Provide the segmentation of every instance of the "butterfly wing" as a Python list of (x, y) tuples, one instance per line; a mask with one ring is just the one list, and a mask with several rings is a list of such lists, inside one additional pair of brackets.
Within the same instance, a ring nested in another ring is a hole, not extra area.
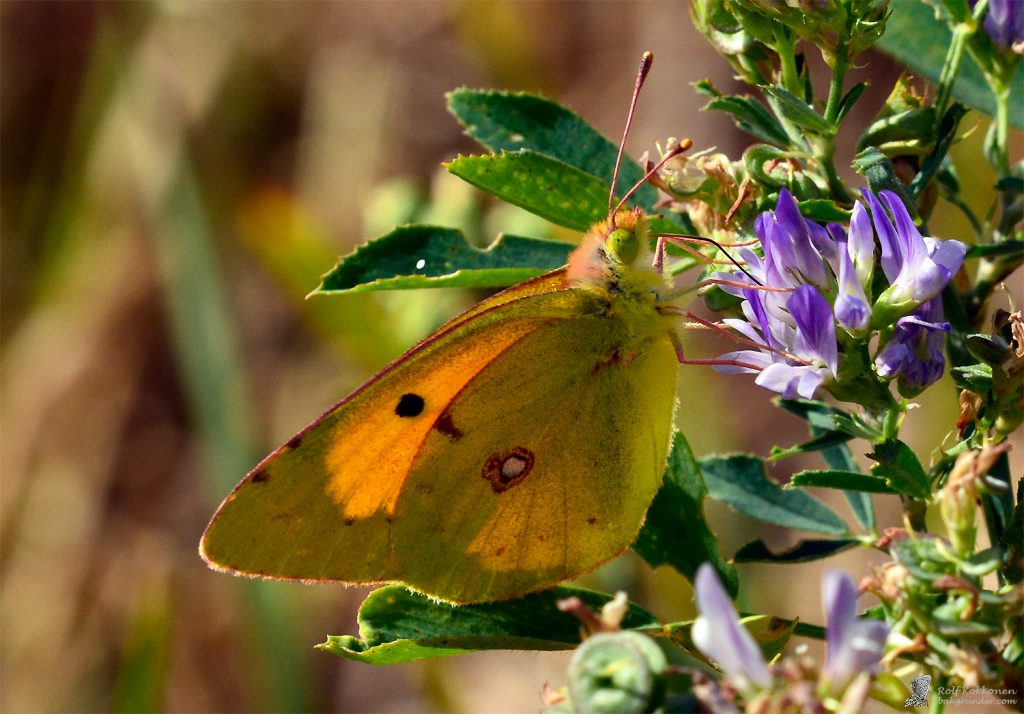
[(612, 557), (631, 543), (661, 479), (671, 427), (676, 361), (667, 337), (642, 354), (620, 354), (619, 345), (630, 340), (606, 314), (607, 304), (591, 290), (566, 288), (561, 270), (494, 295), (426, 339), (267, 458), (225, 500), (204, 535), (200, 551), (212, 566), (235, 572), (272, 577), (369, 583), (396, 580), (448, 601), (461, 602), (503, 599), (577, 575)]
[(260, 463), (222, 503), (199, 544), (201, 554), (213, 567), (245, 574), (314, 580), (334, 579), (352, 582), (373, 582), (395, 578), (390, 535), (395, 503), (425, 434), (461, 387), (510, 345), (549, 321), (578, 313), (581, 290), (565, 290), (564, 271), (556, 271), (496, 294), (454, 319), (398, 359)]

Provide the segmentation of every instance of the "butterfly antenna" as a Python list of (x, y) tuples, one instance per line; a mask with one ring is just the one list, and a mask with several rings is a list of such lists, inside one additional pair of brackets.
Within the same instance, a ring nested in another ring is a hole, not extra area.
[(690, 148), (693, 145), (691, 139), (683, 139), (680, 143), (668, 151), (668, 153), (656, 164), (647, 171), (643, 177), (630, 188), (619, 202), (614, 209), (609, 208), (609, 213), (613, 218), (624, 205), (635, 193), (638, 190), (671, 159)]
[(618, 148), (618, 152), (614, 168), (608, 203), (609, 215), (613, 216), (612, 208), (616, 186), (625, 144), (627, 139), (640, 91), (653, 64), (653, 53), (645, 51), (642, 57), (639, 67), (622, 138)]
[(707, 237), (683, 234), (659, 234), (657, 238), (670, 238), (681, 239), (684, 241), (696, 241), (705, 242), (713, 245), (721, 251), (732, 264), (745, 275), (755, 282), (755, 284), (763, 287), (763, 283), (754, 276), (719, 243), (715, 240)]

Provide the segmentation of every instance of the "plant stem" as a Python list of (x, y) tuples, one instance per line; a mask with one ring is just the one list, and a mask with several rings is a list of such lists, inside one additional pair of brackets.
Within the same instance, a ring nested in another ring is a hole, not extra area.
[(775, 41), (775, 50), (779, 58), (781, 71), (781, 83), (786, 90), (797, 96), (803, 96), (800, 85), (798, 72), (796, 67), (795, 54), (795, 43), (786, 28), (779, 25), (774, 33)]
[[(959, 22), (954, 28), (952, 40), (948, 49), (938, 82), (938, 89), (936, 99), (934, 103), (935, 115), (935, 131), (938, 132), (941, 122), (949, 103), (953, 85), (958, 73), (967, 41), (975, 32), (977, 27), (976, 23)], [(989, 0), (981, 0), (976, 7), (976, 13), (979, 8), (983, 14)], [(977, 13), (974, 17), (980, 17)]]

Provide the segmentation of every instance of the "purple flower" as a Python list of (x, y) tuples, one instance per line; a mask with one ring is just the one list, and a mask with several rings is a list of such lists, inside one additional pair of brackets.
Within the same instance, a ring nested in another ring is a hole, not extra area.
[(760, 650), (752, 637), (740, 623), (738, 615), (711, 565), (705, 562), (698, 569), (694, 583), (697, 606), (700, 614), (693, 624), (691, 634), (694, 643), (705, 655), (716, 661), (725, 675), (745, 695), (772, 685), (772, 676)]
[(967, 246), (956, 240), (939, 241), (929, 237), (922, 237), (901, 200), (894, 192), (881, 191), (878, 196), (888, 209), (888, 215), (875, 195), (865, 190), (863, 196), (870, 206), (873, 222), (881, 243), (881, 266), (890, 285), (878, 298), (873, 309), (872, 324), (876, 329), (890, 325), (898, 318), (908, 314), (940, 293), (963, 263)]
[[(997, 46), (1004, 48), (1011, 48), (1015, 45), (1024, 42), (1024, 4), (1019, 0), (990, 0), (987, 12), (983, 22), (983, 28)], [(972, 8), (976, 5), (977, 0), (969, 0)]]
[(949, 322), (941, 322), (943, 314), (941, 299), (937, 297), (924, 304), (913, 314), (897, 320), (892, 335), (879, 352), (875, 360), (875, 367), (879, 376), (885, 379), (899, 378), (899, 391), (906, 396), (913, 396), (942, 376), (945, 365), (942, 349), (944, 344), (944, 334), (950, 331)]
[(831, 692), (836, 695), (842, 692), (853, 678), (862, 672), (874, 673), (878, 670), (888, 633), (888, 627), (884, 622), (866, 619), (858, 621), (856, 608), (857, 598), (856, 587), (848, 575), (840, 571), (827, 571), (822, 581), (822, 596), (826, 620), (826, 662), (822, 674)]
[(723, 373), (759, 372), (755, 383), (791, 399), (799, 395), (810, 399), (825, 380), (836, 375), (838, 364), (838, 349), (832, 310), (825, 298), (812, 285), (802, 285), (793, 292), (785, 304), (785, 319), (769, 315), (765, 307), (763, 294), (753, 290), (745, 291), (744, 309), (749, 322), (728, 318), (725, 323), (756, 343), (763, 345), (761, 350), (742, 350), (722, 355), (720, 359), (742, 364), (717, 365), (715, 369)]

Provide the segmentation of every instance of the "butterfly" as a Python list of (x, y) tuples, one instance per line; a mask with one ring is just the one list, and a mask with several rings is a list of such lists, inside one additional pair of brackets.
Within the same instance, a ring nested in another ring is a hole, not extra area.
[[(641, 210), (610, 201), (609, 218), (591, 227), (565, 267), (508, 288), (449, 321), (269, 455), (244, 478), (218, 509), (201, 540), (200, 555), (215, 569), (251, 576), (355, 584), (396, 582), (445, 602), (464, 603), (509, 599), (576, 577), (621, 553), (633, 542), (662, 480), (673, 427), (678, 360), (671, 282), (649, 247), (648, 219)], [(646, 71), (642, 62), (629, 117)]]

